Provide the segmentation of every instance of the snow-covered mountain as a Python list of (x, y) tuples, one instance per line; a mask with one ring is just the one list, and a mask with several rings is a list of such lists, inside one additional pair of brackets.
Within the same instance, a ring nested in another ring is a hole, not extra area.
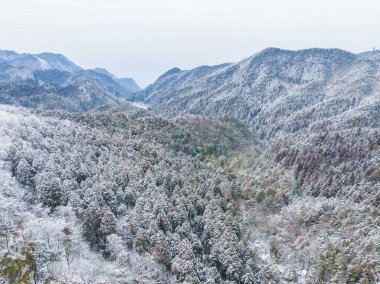
[[(272, 158), (294, 172), (295, 190), (309, 195), (330, 197), (339, 196), (359, 201), (366, 200), (374, 205), (378, 204), (379, 181), (377, 169), (379, 168), (378, 149), (368, 145), (378, 145), (380, 141), (379, 133), (380, 129), (380, 63), (377, 59), (378, 52), (369, 52), (358, 55), (338, 49), (311, 49), (294, 51), (269, 48), (237, 63), (209, 67), (205, 66), (183, 71), (177, 68), (171, 69), (144, 90), (135, 94), (131, 99), (144, 102), (155, 113), (169, 117), (188, 115), (214, 117), (232, 117), (241, 121), (250, 128)], [(363, 147), (369, 149), (366, 155), (361, 154)], [(359, 191), (357, 184), (362, 184)]]
[(47, 70), (56, 69), (56, 70), (72, 72), (80, 71), (82, 68), (78, 66), (72, 62), (64, 56), (60, 54), (49, 53), (31, 54), (23, 53), (25, 54), (19, 54), (13, 51), (0, 51), (0, 62), (5, 62), (12, 66), (19, 67), (24, 67), (30, 70)]
[[(380, 63), (376, 60), (378, 52), (370, 52), (358, 55), (338, 49), (311, 49), (296, 51), (283, 50), (276, 48), (269, 48), (235, 64), (227, 64), (216, 66), (203, 66), (185, 72), (177, 68), (170, 70), (158, 78), (156, 82), (137, 94), (131, 99), (140, 100), (149, 105), (153, 112), (170, 117), (180, 116), (188, 114), (212, 117), (234, 117), (245, 123), (264, 144), (274, 148), (273, 153), (284, 153), (276, 158), (289, 166), (296, 165), (305, 170), (303, 158), (295, 162), (296, 155), (300, 156), (299, 149), (304, 147), (303, 154), (307, 160), (312, 156), (320, 162), (317, 151), (323, 151), (323, 146), (318, 146), (318, 137), (326, 137), (334, 151), (338, 151), (339, 146), (359, 143), (354, 136), (359, 128), (370, 144), (378, 140), (376, 132), (380, 126)], [(347, 172), (342, 164), (348, 167), (349, 160), (340, 160), (339, 167), (335, 166), (329, 169), (327, 164), (322, 174), (316, 171), (309, 176), (299, 177), (304, 190), (327, 196), (333, 194), (314, 187), (317, 181), (324, 185), (327, 175), (334, 178), (328, 187), (338, 185), (339, 176), (346, 176)], [(377, 162), (371, 161), (372, 156), (367, 156), (369, 164), (373, 164), (370, 173), (356, 176), (362, 181), (366, 180), (368, 188), (371, 183), (370, 174), (375, 171)], [(346, 181), (344, 189), (339, 190), (339, 194), (351, 196), (355, 188)], [(376, 191), (361, 191), (361, 198), (375, 197)], [(325, 133), (335, 132), (341, 139), (334, 142), (334, 138)], [(353, 148), (348, 148), (355, 161), (359, 159)], [(300, 138), (305, 144), (299, 145)]]
[(340, 126), (345, 127), (350, 123), (352, 115), (362, 115), (365, 108), (370, 115), (367, 119), (371, 125), (379, 125), (375, 109), (379, 109), (380, 99), (379, 91), (380, 79), (380, 69), (377, 61), (360, 56), (338, 49), (312, 49), (296, 51), (290, 51), (273, 48), (269, 48), (237, 63), (211, 67), (200, 67), (187, 71), (176, 69), (171, 70), (158, 78), (156, 82), (134, 96), (135, 100), (141, 100), (150, 105), (152, 110), (157, 113), (172, 116), (191, 114), (211, 116), (230, 116), (235, 117), (243, 121), (263, 137), (271, 136), (280, 131), (295, 132), (302, 128), (317, 129), (323, 129), (327, 127), (338, 127), (334, 120), (339, 116)]
[(103, 73), (90, 70), (85, 70), (78, 66), (62, 55), (50, 53), (32, 54), (19, 54), (13, 51), (0, 51), (0, 102), (28, 107), (47, 109), (61, 109), (73, 111), (82, 111), (102, 106), (105, 104), (126, 104), (125, 97), (140, 89), (132, 79), (128, 79), (129, 85), (125, 83), (125, 79), (119, 79), (110, 73)]
[[(26, 276), (40, 284), (48, 281), (99, 283), (285, 283), (380, 283), (380, 68), (377, 51), (355, 54), (337, 49), (313, 49), (294, 51), (269, 48), (237, 63), (198, 67), (192, 70), (171, 69), (144, 90), (124, 93), (123, 81), (104, 69), (69, 71), (56, 62), (54, 69), (49, 56), (25, 59), (25, 66), (10, 64), (20, 55), (10, 51), (2, 52), (0, 63), (0, 104), (0, 123), (0, 282), (15, 282)], [(143, 110), (124, 103), (125, 96), (149, 109)], [(17, 275), (4, 274), (16, 268)]]

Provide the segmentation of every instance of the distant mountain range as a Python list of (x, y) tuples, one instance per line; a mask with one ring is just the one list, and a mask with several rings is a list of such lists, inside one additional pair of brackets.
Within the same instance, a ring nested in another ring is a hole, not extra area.
[(13, 51), (0, 51), (0, 102), (36, 108), (49, 109), (63, 109), (73, 111), (80, 111), (87, 110), (109, 104), (117, 105), (126, 103), (124, 98), (141, 89), (132, 78), (118, 78), (106, 70), (98, 68), (91, 70), (87, 70), (83, 69), (72, 62), (63, 55), (51, 53), (31, 54), (19, 54)]

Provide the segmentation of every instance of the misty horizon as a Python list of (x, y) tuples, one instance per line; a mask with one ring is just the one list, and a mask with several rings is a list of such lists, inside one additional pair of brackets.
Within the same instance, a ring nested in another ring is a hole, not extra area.
[(266, 2), (242, 0), (232, 2), (225, 0), (219, 1), (213, 0), (205, 2), (200, 0), (188, 1), (163, 0), (159, 1), (145, 0), (113, 0), (108, 2), (83, 0), (49, 1), (43, 0), (15, 1), (4, 0), (0, 2), (0, 49), (6, 49), (29, 53), (53, 52), (63, 54), (77, 64), (87, 69), (99, 67), (105, 68), (119, 77), (132, 77), (143, 87), (153, 82), (159, 75), (176, 66), (182, 69), (190, 69), (200, 65), (214, 65), (226, 62), (236, 62), (273, 45), (283, 49), (297, 50), (314, 47), (323, 48), (339, 48), (356, 53), (369, 50), (380, 45), (377, 28), (380, 24), (380, 3), (374, 0), (354, 1), (307, 1), (295, 0), (289, 1), (271, 0)]

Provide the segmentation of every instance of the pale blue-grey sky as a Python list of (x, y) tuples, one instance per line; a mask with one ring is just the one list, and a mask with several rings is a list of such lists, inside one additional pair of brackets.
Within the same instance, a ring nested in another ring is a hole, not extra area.
[(0, 48), (35, 53), (46, 51), (62, 53), (79, 65), (85, 68), (104, 67), (119, 76), (129, 76), (134, 78), (143, 86), (154, 81), (157, 77), (168, 69), (177, 66), (183, 69), (188, 69), (200, 65), (237, 61), (270, 46), (288, 49), (300, 49), (314, 47), (336, 47), (356, 52), (370, 50), (374, 46), (380, 47), (380, 0), (374, 0), (234, 0), (66, 0), (0, 0)]

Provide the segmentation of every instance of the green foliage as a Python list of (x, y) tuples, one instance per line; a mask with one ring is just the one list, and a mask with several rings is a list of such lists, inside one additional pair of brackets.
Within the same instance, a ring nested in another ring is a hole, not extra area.
[(324, 253), (321, 254), (318, 269), (318, 280), (321, 282), (325, 281), (326, 279), (330, 279), (336, 269), (335, 261), (336, 257), (336, 252), (334, 247), (332, 243), (328, 242), (326, 245)]
[(13, 256), (9, 253), (4, 256), (0, 261), (0, 272), (3, 277), (10, 283), (28, 283), (32, 275), (36, 278), (37, 268), (37, 263), (35, 257), (35, 247), (33, 243), (26, 243), (21, 249), (20, 256)]
[(280, 210), (280, 209), (286, 202), (286, 197), (282, 191), (274, 188), (270, 187), (266, 189), (260, 189), (256, 191), (255, 196), (254, 195), (256, 201), (264, 211), (273, 212)]
[(373, 278), (372, 265), (368, 258), (361, 266), (361, 264), (358, 258), (352, 260), (351, 263), (347, 263), (345, 254), (338, 254), (337, 250), (331, 242), (328, 242), (323, 253), (320, 256), (318, 267), (318, 283), (334, 283), (339, 284), (343, 283), (354, 284), (358, 283), (365, 284), (373, 283)]

